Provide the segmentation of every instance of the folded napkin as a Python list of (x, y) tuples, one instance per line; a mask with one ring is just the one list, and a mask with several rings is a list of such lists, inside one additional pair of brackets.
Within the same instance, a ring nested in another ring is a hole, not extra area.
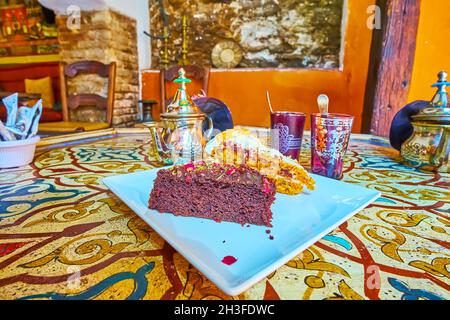
[(33, 137), (37, 134), (39, 121), (42, 114), (42, 99), (37, 102), (33, 107), (24, 106), (19, 108), (18, 101), (18, 92), (7, 97), (2, 100), (7, 110), (7, 117), (6, 124), (3, 124), (0, 120), (0, 140), (4, 141), (25, 140)]

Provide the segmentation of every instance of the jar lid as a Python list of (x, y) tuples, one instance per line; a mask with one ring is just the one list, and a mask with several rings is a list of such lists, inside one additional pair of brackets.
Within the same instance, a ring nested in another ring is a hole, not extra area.
[(179, 72), (179, 77), (173, 81), (176, 84), (180, 84), (175, 95), (174, 95), (172, 103), (168, 107), (166, 113), (161, 114), (161, 118), (168, 118), (172, 119), (177, 118), (204, 118), (205, 115), (200, 109), (192, 100), (188, 94), (186, 90), (186, 83), (191, 83), (190, 79), (186, 77), (186, 73), (184, 69), (180, 68)]
[(448, 124), (450, 123), (450, 114), (419, 114), (411, 117), (414, 119), (412, 120), (417, 121), (421, 121), (437, 123)]
[(444, 71), (440, 71), (438, 75), (438, 81), (431, 86), (437, 88), (437, 92), (433, 97), (428, 107), (423, 109), (416, 115), (412, 117), (414, 121), (423, 121), (439, 123), (446, 123), (450, 122), (450, 106), (448, 96), (446, 89), (447, 86), (450, 86), (450, 82), (447, 82), (447, 78), (448, 74)]

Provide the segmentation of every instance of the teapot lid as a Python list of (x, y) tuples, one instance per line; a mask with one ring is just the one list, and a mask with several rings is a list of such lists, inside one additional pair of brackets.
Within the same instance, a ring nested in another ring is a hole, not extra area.
[(411, 117), (416, 121), (423, 121), (439, 123), (446, 123), (450, 122), (450, 104), (446, 87), (450, 86), (450, 82), (447, 81), (448, 74), (444, 71), (440, 71), (438, 75), (438, 81), (431, 86), (436, 87), (437, 91), (430, 102), (429, 106), (421, 110), (418, 115)]
[(180, 85), (175, 95), (174, 95), (172, 103), (168, 105), (167, 112), (161, 115), (162, 118), (204, 118), (205, 115), (200, 109), (192, 100), (188, 94), (186, 90), (186, 83), (191, 83), (190, 79), (186, 77), (186, 73), (184, 69), (180, 68), (178, 72), (179, 77), (172, 82)]

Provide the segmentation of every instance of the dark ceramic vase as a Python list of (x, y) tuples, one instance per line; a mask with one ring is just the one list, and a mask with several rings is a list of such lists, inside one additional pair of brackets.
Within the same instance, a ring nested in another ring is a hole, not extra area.
[[(210, 97), (201, 97), (199, 98), (193, 99), (195, 103), (206, 115), (208, 117), (212, 119), (215, 131), (216, 132), (220, 131), (221, 132), (229, 129), (233, 129), (234, 125), (231, 113), (229, 109), (225, 104), (225, 103), (218, 99)], [(204, 124), (204, 130), (207, 130), (208, 126), (208, 121), (209, 120), (205, 119)]]
[(429, 106), (429, 101), (417, 100), (407, 105), (400, 110), (395, 116), (393, 120), (391, 125), (389, 139), (390, 137), (390, 143), (393, 148), (400, 151), (403, 143), (409, 139), (412, 135), (414, 131), (412, 124), (412, 116), (416, 115), (423, 109)]

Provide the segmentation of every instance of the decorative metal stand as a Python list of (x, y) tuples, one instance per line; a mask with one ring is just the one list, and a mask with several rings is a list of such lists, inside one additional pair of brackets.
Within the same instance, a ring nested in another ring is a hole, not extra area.
[(163, 44), (163, 54), (161, 59), (160, 60), (161, 65), (163, 65), (165, 69), (166, 68), (168, 67), (170, 61), (169, 59), (168, 46), (169, 32), (169, 28), (168, 26), (164, 26), (163, 39), (164, 37)]
[(163, 29), (163, 36), (153, 35), (146, 31), (143, 32), (152, 39), (162, 40), (163, 42), (163, 53), (161, 58), (160, 59), (160, 63), (164, 68), (168, 67), (170, 62), (169, 58), (168, 45), (168, 41), (170, 36), (170, 32), (168, 15), (164, 7), (164, 5), (163, 0), (158, 0), (160, 9), (160, 14), (163, 24), (164, 28)]
[(179, 65), (184, 66), (189, 65), (190, 63), (187, 56), (188, 56), (188, 33), (187, 35), (188, 27), (187, 16), (183, 14), (182, 23), (182, 48), (181, 53), (182, 55), (178, 63)]

